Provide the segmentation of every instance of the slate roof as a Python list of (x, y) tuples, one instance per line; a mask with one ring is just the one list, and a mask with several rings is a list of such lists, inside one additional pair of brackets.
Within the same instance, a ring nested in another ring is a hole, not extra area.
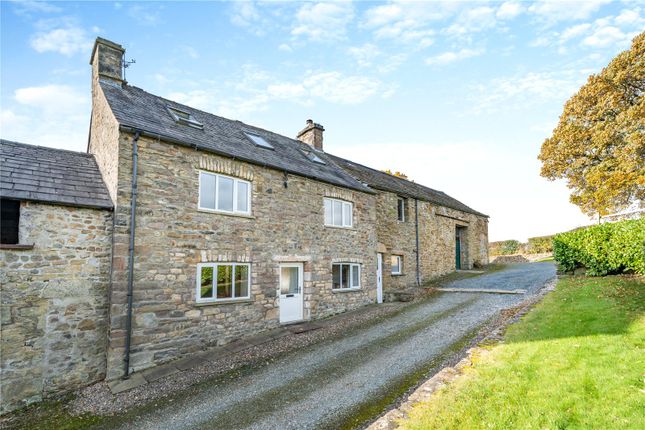
[(335, 156), (328, 154), (330, 158), (360, 181), (375, 189), (387, 191), (406, 197), (417, 198), (431, 203), (484, 217), (488, 216), (473, 209), (444, 193), (424, 186), (351, 161)]
[(0, 195), (5, 198), (53, 203), (71, 206), (87, 207), (109, 209), (113, 207), (111, 200), (94, 157), (90, 154), (36, 146), (0, 139)]
[[(311, 150), (310, 146), (297, 140), (287, 137), (237, 121), (227, 119), (162, 98), (130, 85), (116, 85), (102, 81), (101, 86), (111, 109), (121, 127), (139, 130), (147, 134), (173, 143), (185, 145), (252, 163), (258, 165), (265, 166), (347, 188), (369, 193), (374, 192), (330, 161), (324, 152), (315, 152), (327, 164), (321, 164), (311, 161), (301, 150)], [(199, 122), (203, 124), (203, 130), (175, 122), (168, 111), (168, 107), (178, 109), (189, 113)], [(275, 148), (269, 149), (257, 146), (244, 135), (245, 131), (261, 136)]]

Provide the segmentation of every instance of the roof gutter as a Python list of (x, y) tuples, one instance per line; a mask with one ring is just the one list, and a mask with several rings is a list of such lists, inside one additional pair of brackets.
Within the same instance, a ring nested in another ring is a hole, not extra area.
[(132, 141), (132, 177), (131, 192), (130, 215), (129, 255), (128, 264), (127, 293), (126, 337), (125, 340), (124, 363), (124, 374), (123, 379), (128, 379), (129, 375), (130, 361), (130, 356), (132, 329), (133, 284), (134, 249), (135, 239), (136, 212), (137, 190), (137, 179), (138, 173), (137, 169), (138, 161), (138, 142), (141, 132), (137, 130)]
[(120, 130), (132, 133), (137, 133), (141, 136), (149, 137), (154, 139), (163, 140), (169, 143), (191, 148), (201, 150), (222, 156), (239, 160), (251, 164), (273, 169), (284, 172), (285, 171), (292, 174), (322, 182), (339, 187), (347, 188), (368, 194), (376, 194), (376, 192), (370, 188), (362, 188), (338, 184), (312, 175), (308, 175), (281, 167), (265, 163), (261, 163), (244, 157), (237, 156), (233, 156), (222, 151), (192, 143), (190, 144), (177, 139), (156, 133), (149, 132), (125, 125), (120, 125)]

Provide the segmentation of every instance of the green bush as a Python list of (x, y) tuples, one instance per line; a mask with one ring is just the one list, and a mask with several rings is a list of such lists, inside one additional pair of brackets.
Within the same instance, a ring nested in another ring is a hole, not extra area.
[(553, 251), (553, 234), (548, 236), (534, 237), (528, 239), (528, 253), (533, 254), (548, 253)]
[(596, 225), (556, 235), (553, 240), (554, 259), (558, 262), (562, 270), (570, 272), (580, 267), (586, 268), (586, 274), (593, 276), (603, 276), (608, 274), (629, 273), (636, 273), (645, 274), (645, 219), (640, 219)]
[(520, 242), (516, 240), (507, 240), (503, 242), (501, 249), (501, 255), (508, 255), (515, 254), (519, 251), (520, 247)]

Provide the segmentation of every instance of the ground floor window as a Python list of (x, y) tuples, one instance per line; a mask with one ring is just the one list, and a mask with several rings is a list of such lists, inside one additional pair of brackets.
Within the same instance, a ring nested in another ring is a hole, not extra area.
[(360, 264), (339, 263), (332, 265), (332, 276), (333, 280), (331, 288), (340, 290), (345, 289), (360, 288)]
[(196, 297), (198, 303), (211, 302), (222, 300), (241, 299), (250, 298), (250, 265), (246, 263), (202, 263), (198, 265), (197, 276), (197, 293)]
[(391, 258), (391, 272), (393, 275), (397, 275), (402, 274), (402, 264), (403, 260), (402, 256), (398, 255), (392, 255)]

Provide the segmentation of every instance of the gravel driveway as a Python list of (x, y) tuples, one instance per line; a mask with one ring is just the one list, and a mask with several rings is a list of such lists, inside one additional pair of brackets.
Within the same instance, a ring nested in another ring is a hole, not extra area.
[(337, 428), (357, 414), (379, 415), (385, 399), (393, 400), (403, 387), (413, 384), (412, 377), (421, 377), (435, 363), (439, 363), (449, 352), (459, 348), (483, 324), (501, 310), (517, 304), (536, 292), (556, 273), (553, 263), (532, 263), (512, 266), (502, 271), (453, 282), (448, 286), (461, 288), (524, 289), (529, 291), (524, 295), (446, 292), (434, 295), (408, 308), (391, 318), (352, 332), (345, 337), (319, 343), (285, 355), (258, 368), (244, 370), (236, 377), (203, 384), (189, 394), (163, 401), (132, 418), (124, 428), (156, 429), (294, 429)]

